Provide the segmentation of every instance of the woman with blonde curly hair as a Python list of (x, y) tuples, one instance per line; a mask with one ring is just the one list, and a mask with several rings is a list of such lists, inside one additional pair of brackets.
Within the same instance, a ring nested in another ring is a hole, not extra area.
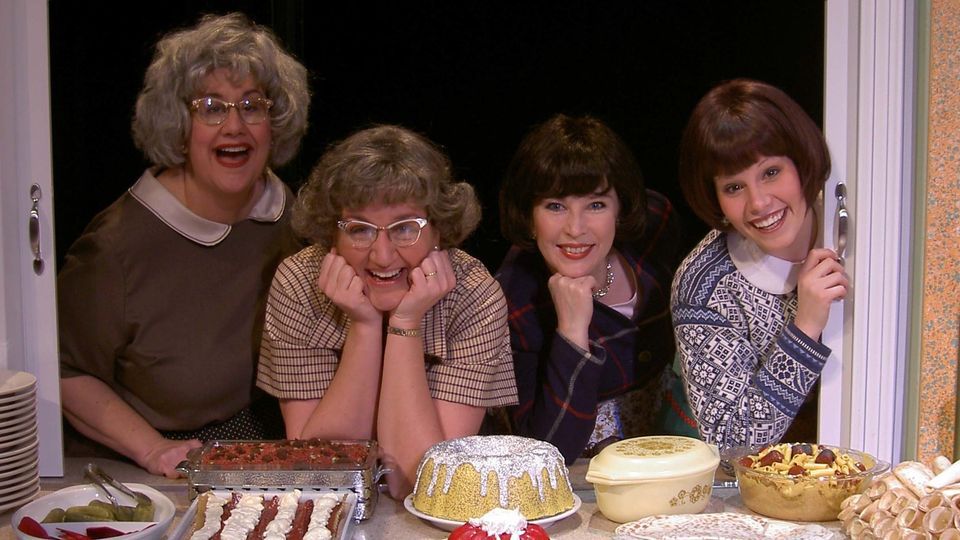
[(110, 449), (134, 461), (152, 473), (177, 476), (175, 468), (189, 450), (209, 438), (274, 438), (279, 416), (277, 404), (253, 387), (262, 309), (270, 277), (281, 258), (299, 249), (288, 220), (293, 194), (269, 169), (292, 159), (306, 130), (309, 94), (305, 67), (281, 48), (272, 32), (239, 14), (205, 17), (194, 27), (165, 35), (158, 43), (137, 101), (132, 131), (136, 142), (153, 164), (127, 192), (94, 219), (70, 249), (58, 278), (63, 414), (75, 431), (68, 430), (68, 454), (102, 455)]
[(315, 243), (280, 264), (268, 297), (257, 385), (280, 400), (287, 438), (378, 439), (384, 464), (393, 471), (386, 476), (391, 495), (400, 499), (412, 490), (416, 467), (426, 449), (443, 440), (478, 433), (486, 409), (517, 403), (503, 292), (482, 263), (455, 247), (473, 231), (480, 220), (480, 207), (471, 185), (452, 181), (449, 161), (429, 140), (399, 126), (379, 126), (356, 133), (327, 151), (301, 190), (294, 211), (294, 229)]

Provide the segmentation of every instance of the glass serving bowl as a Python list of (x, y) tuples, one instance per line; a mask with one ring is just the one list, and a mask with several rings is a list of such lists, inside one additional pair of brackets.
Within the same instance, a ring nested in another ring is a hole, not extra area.
[(741, 463), (742, 458), (758, 453), (763, 447), (736, 447), (728, 449), (723, 453), (723, 460), (732, 467), (737, 479), (741, 498), (747, 507), (757, 513), (769, 517), (793, 521), (831, 521), (837, 519), (842, 501), (851, 495), (861, 492), (868, 486), (874, 477), (886, 471), (890, 465), (864, 452), (828, 445), (819, 445), (833, 451), (836, 455), (847, 454), (856, 462), (863, 464), (864, 470), (841, 476), (832, 475), (817, 477), (759, 470)]

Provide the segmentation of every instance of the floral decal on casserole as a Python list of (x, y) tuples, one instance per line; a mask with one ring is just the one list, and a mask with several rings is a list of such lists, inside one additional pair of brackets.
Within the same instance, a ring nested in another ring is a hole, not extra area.
[(619, 443), (616, 447), (616, 451), (620, 454), (627, 456), (656, 456), (677, 454), (692, 450), (699, 441), (680, 437), (669, 437), (653, 439), (640, 438), (633, 440), (626, 440)]
[(678, 492), (675, 496), (670, 499), (670, 503), (671, 507), (695, 503), (701, 499), (710, 497), (712, 490), (712, 486), (709, 484), (704, 484), (702, 485), (697, 485), (689, 492), (682, 490)]

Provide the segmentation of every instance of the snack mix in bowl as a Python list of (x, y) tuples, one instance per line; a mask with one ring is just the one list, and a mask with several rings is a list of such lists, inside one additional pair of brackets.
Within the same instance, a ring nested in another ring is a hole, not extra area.
[(764, 516), (793, 521), (829, 521), (837, 519), (842, 501), (866, 488), (873, 477), (885, 471), (890, 465), (865, 453), (843, 448), (804, 443), (783, 443), (758, 449), (741, 447), (728, 449), (723, 455), (733, 467), (738, 481), (741, 498), (748, 508)]

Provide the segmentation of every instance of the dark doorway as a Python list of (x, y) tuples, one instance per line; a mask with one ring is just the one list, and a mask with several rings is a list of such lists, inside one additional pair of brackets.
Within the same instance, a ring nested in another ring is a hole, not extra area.
[(701, 95), (718, 81), (741, 76), (759, 78), (785, 89), (815, 118), (822, 117), (824, 2), (661, 0), (598, 3), (400, 2), (395, 3), (274, 1), (173, 1), (148, 11), (115, 12), (84, 1), (50, 0), (53, 147), (57, 248), (60, 259), (89, 220), (133, 183), (147, 165), (128, 135), (132, 108), (156, 39), (167, 30), (194, 23), (201, 13), (238, 10), (271, 27), (310, 70), (314, 97), (310, 130), (297, 160), (278, 173), (295, 189), (328, 144), (372, 123), (397, 123), (418, 130), (446, 148), (460, 177), (475, 184), (485, 206), (484, 223), (465, 247), (495, 270), (507, 246), (500, 239), (496, 200), (499, 179), (520, 138), (530, 126), (557, 112), (597, 115), (622, 135), (636, 152), (650, 187), (668, 195), (680, 209), (687, 232), (686, 249), (707, 230), (684, 206), (676, 181), (677, 143), (688, 114)]

